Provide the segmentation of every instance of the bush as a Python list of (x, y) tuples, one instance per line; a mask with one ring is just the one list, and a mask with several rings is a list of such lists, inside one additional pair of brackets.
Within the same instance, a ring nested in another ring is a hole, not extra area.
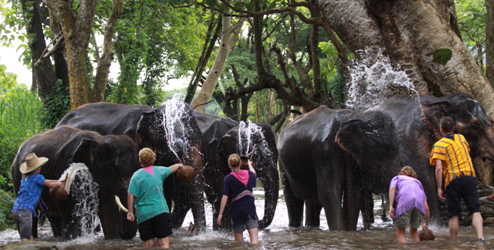
[(52, 92), (48, 96), (45, 101), (45, 106), (44, 104), (45, 111), (41, 117), (41, 121), (44, 127), (49, 128), (54, 128), (56, 125), (66, 113), (70, 111), (70, 94), (68, 86), (63, 85), (63, 83), (59, 78), (56, 83)]
[(0, 92), (0, 230), (12, 224), (11, 211), (13, 204), (13, 189), (12, 178), (10, 172), (10, 167), (17, 153), (19, 146), (27, 139), (34, 135), (41, 133), (45, 128), (40, 121), (43, 110), (42, 104), (38, 97), (30, 92), (25, 86), (11, 88), (5, 93)]

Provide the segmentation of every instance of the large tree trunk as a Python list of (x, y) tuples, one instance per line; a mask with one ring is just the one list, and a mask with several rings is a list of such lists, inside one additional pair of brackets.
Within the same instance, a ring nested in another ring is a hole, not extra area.
[(199, 93), (196, 98), (194, 98), (190, 105), (195, 111), (199, 112), (203, 112), (205, 106), (210, 99), (215, 88), (217, 84), (219, 78), (224, 68), (228, 55), (236, 41), (241, 30), (244, 22), (246, 18), (240, 18), (237, 24), (232, 27), (231, 16), (223, 15), (222, 23), (223, 27), (223, 34), (221, 38), (221, 43), (213, 65), (209, 72), (207, 77)]
[(492, 86), (494, 86), (494, 0), (485, 0), (487, 13), (486, 22), (486, 29), (485, 27), (486, 33), (486, 75)]
[[(419, 93), (439, 96), (461, 92), (468, 93), (481, 102), (489, 115), (494, 118), (494, 90), (471, 55), (462, 42), (456, 30), (456, 17), (451, 14), (452, 2), (447, 0), (440, 1), (398, 0), (394, 1), (362, 0), (321, 0), (319, 4), (329, 24), (352, 52), (359, 56), (358, 50), (377, 51), (382, 51), (397, 68), (405, 71)], [(450, 49), (453, 57), (443, 65), (433, 61), (433, 53), (439, 49)], [(490, 184), (493, 180), (484, 178), (484, 182)]]
[(110, 64), (113, 57), (113, 53), (111, 39), (113, 36), (115, 23), (122, 11), (123, 5), (123, 0), (115, 0), (105, 30), (105, 42), (103, 54), (98, 63), (95, 81), (92, 89), (91, 87), (86, 66), (87, 60), (87, 50), (92, 31), (92, 27), (97, 1), (95, 0), (82, 0), (75, 11), (70, 3), (60, 0), (47, 0), (47, 5), (55, 15), (60, 24), (65, 40), (66, 58), (69, 74), (70, 88), (71, 108), (73, 109), (89, 102), (93, 102), (102, 101), (107, 81)]

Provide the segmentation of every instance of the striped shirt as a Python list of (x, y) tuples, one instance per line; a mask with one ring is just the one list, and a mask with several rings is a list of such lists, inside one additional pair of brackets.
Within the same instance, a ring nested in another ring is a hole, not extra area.
[(128, 192), (136, 197), (135, 200), (136, 216), (138, 224), (163, 213), (169, 213), (169, 209), (163, 192), (163, 183), (167, 177), (171, 174), (171, 167), (166, 167), (154, 166), (152, 173), (148, 172), (142, 168), (135, 172), (132, 177), (129, 185)]
[(432, 165), (436, 165), (436, 160), (441, 160), (445, 162), (445, 167), (443, 164), (443, 175), (445, 178), (445, 186), (446, 188), (453, 179), (463, 176), (471, 176), (475, 177), (475, 172), (469, 152), (470, 150), (469, 145), (463, 135), (459, 134), (449, 134), (434, 144), (431, 154), (430, 163)]
[(20, 186), (18, 194), (13, 207), (12, 212), (23, 211), (31, 211), (36, 218), (37, 216), (35, 209), (37, 205), (42, 192), (43, 184), (45, 183), (45, 179), (43, 175), (37, 174), (35, 173), (26, 177), (22, 177)]

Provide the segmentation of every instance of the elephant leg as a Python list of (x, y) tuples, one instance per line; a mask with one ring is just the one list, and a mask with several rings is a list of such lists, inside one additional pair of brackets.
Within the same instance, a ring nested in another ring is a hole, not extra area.
[(386, 214), (386, 211), (389, 206), (389, 203), (388, 199), (386, 199), (384, 195), (381, 195), (382, 203), (382, 211), (381, 218), (383, 222), (385, 222), (389, 221), (389, 220)]
[(177, 228), (176, 229), (181, 227), (188, 211), (189, 211), (190, 207), (189, 208), (185, 202), (178, 202), (174, 201), (174, 206), (171, 215), (172, 220), (173, 228)]
[(373, 205), (372, 192), (369, 190), (362, 190), (362, 193), (363, 201), (361, 206), (361, 210), (363, 219), (364, 228), (365, 230), (369, 230), (371, 226), (372, 223), (374, 223), (373, 216), (374, 215), (373, 210)]
[(300, 227), (302, 224), (303, 216), (302, 218), (303, 212), (304, 200), (296, 197), (294, 194), (292, 189), (286, 177), (284, 179), (283, 176), (283, 172), (282, 174), (283, 188), (287, 210), (289, 218), (289, 226), (292, 227)]
[(54, 237), (62, 237), (62, 226), (60, 217), (56, 215), (48, 215), (47, 213), (47, 219), (49, 220), (52, 231)]
[(38, 238), (38, 219), (37, 217), (33, 217), (32, 220), (32, 237), (34, 238)]
[(321, 203), (308, 201), (306, 199), (305, 203), (306, 211), (306, 217), (305, 215), (306, 221), (305, 226), (312, 227), (319, 227), (320, 225), (320, 213), (322, 208)]

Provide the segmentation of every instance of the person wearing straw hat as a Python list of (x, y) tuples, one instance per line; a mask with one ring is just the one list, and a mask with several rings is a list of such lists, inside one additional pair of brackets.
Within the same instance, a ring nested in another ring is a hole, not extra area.
[(32, 230), (33, 216), (38, 217), (35, 209), (40, 198), (43, 186), (51, 188), (62, 186), (63, 182), (59, 180), (51, 180), (45, 179), (43, 175), (39, 174), (41, 170), (41, 166), (48, 162), (48, 158), (44, 157), (37, 157), (35, 153), (31, 153), (26, 157), (26, 161), (21, 164), (20, 171), (23, 176), (21, 180), (21, 184), (12, 211), (12, 215), (16, 223), (22, 241), (33, 241)]
[(230, 203), (231, 218), (233, 227), (235, 242), (243, 243), (243, 231), (247, 228), (249, 235), (251, 244), (259, 244), (258, 233), (258, 219), (255, 204), (255, 198), (251, 190), (256, 186), (256, 172), (253, 166), (252, 160), (248, 159), (248, 164), (249, 170), (241, 170), (241, 160), (239, 154), (231, 154), (228, 159), (228, 163), (232, 171), (231, 173), (224, 177), (224, 183), (223, 192), (217, 224), (222, 227), (222, 216), (227, 203)]

